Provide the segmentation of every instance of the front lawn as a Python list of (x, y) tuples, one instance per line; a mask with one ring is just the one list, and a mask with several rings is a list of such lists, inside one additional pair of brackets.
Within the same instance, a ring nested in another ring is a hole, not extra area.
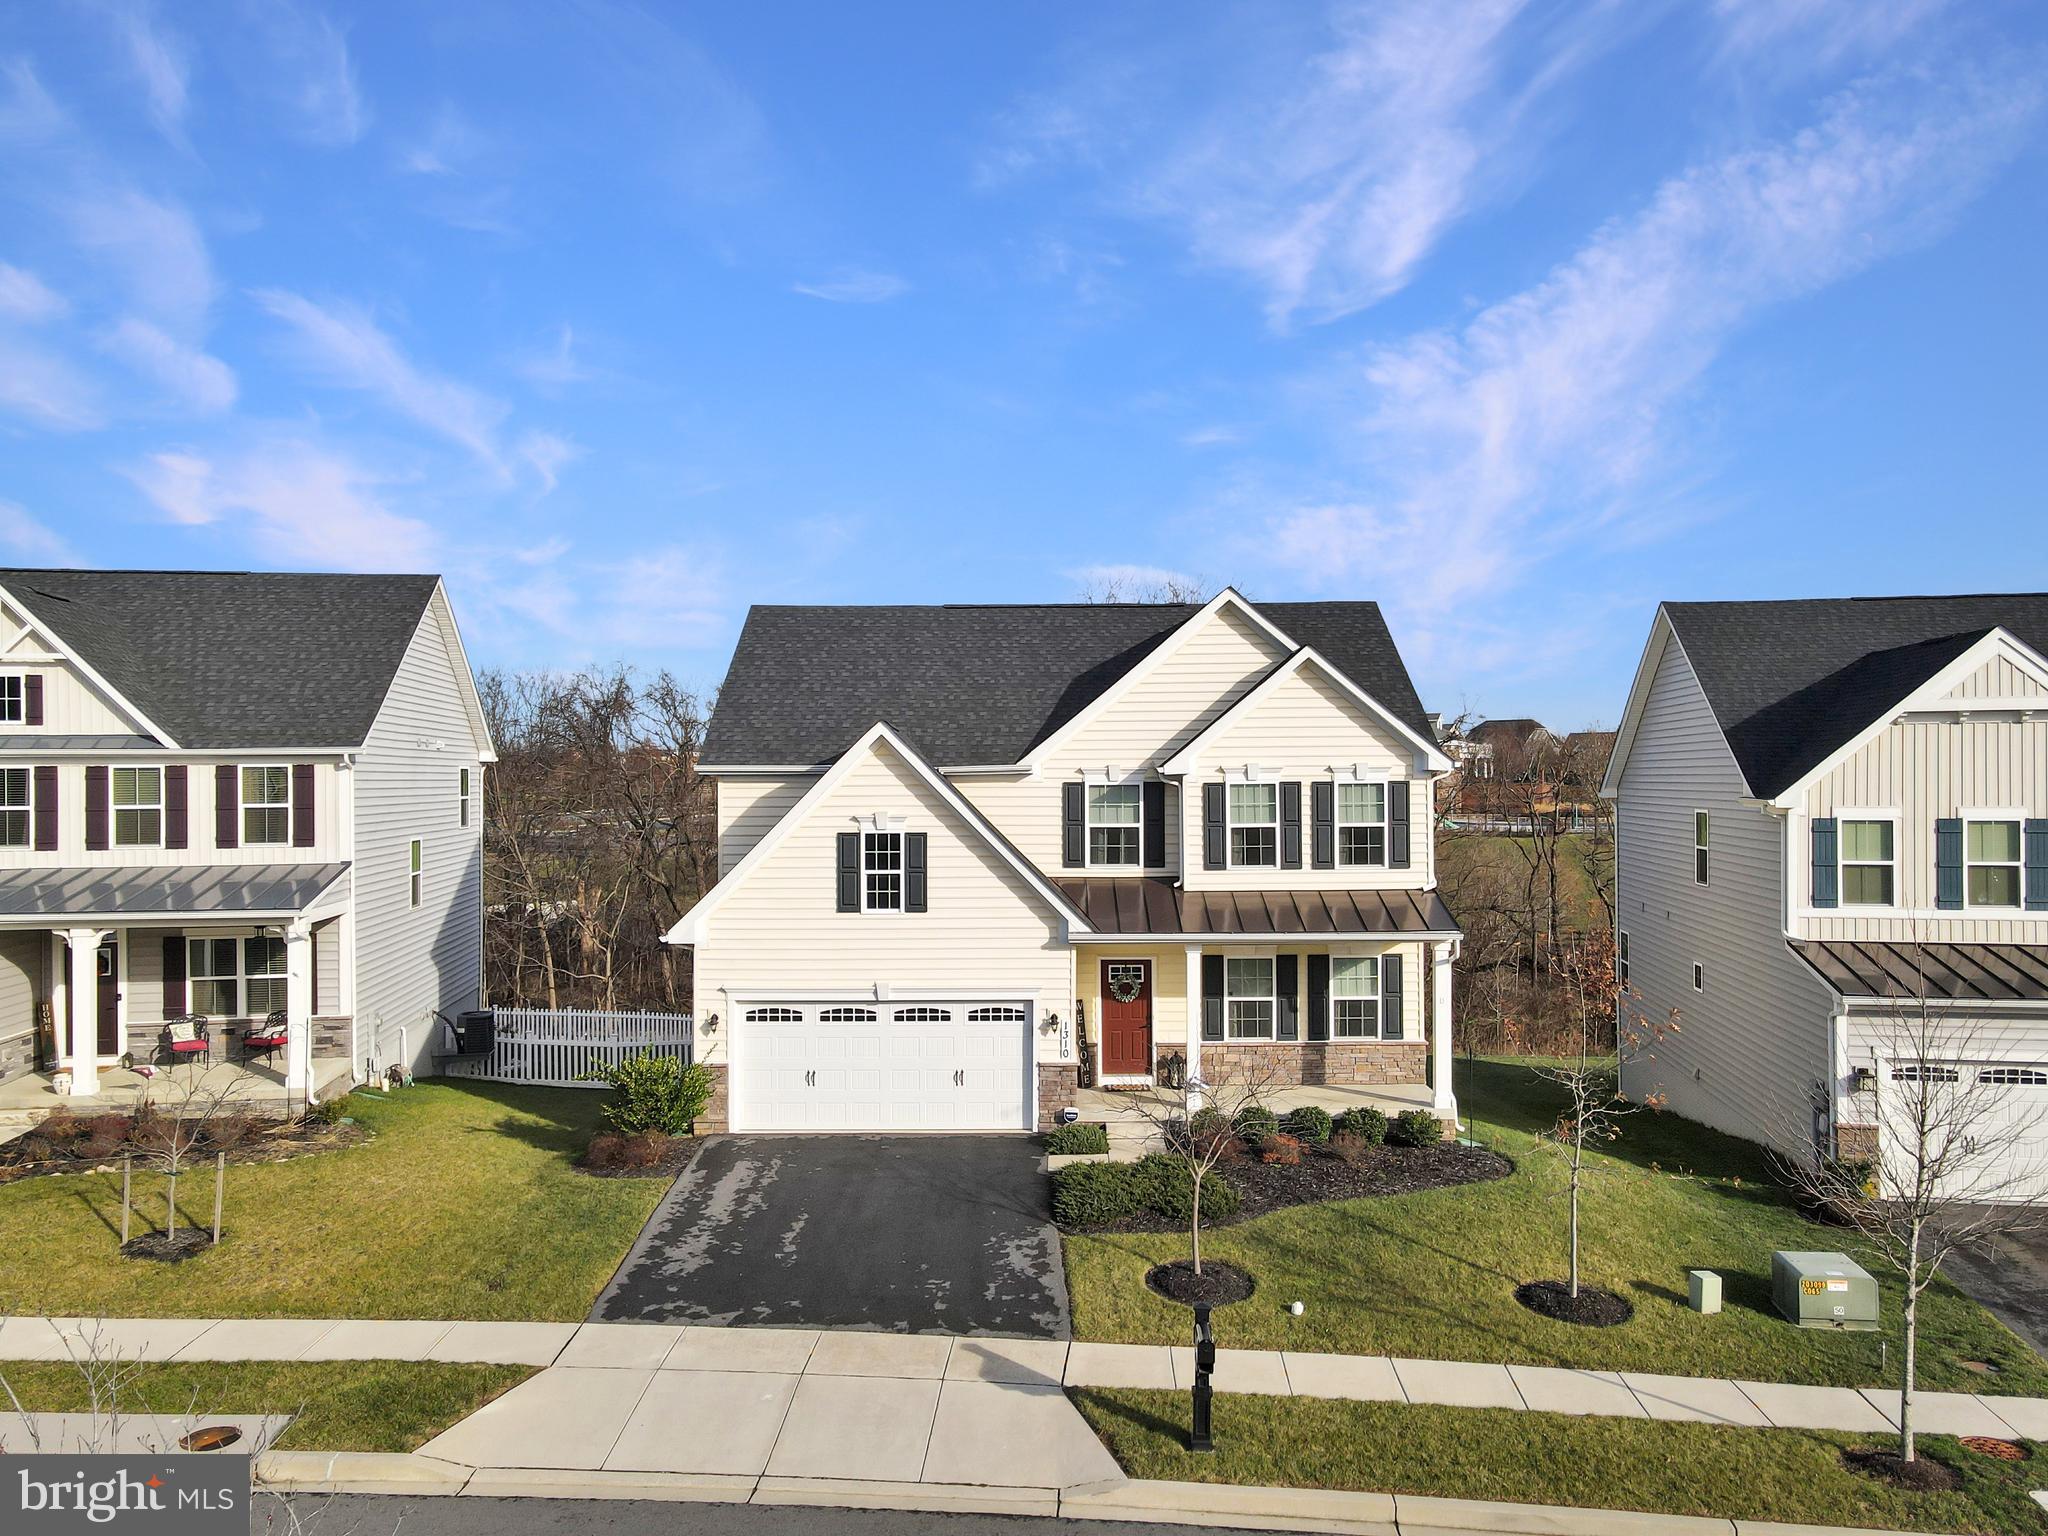
[(1922, 1437), (1922, 1452), (1956, 1468), (1965, 1480), (1953, 1493), (1908, 1493), (1850, 1471), (1840, 1459), (1844, 1448), (1882, 1444), (1883, 1438), (1483, 1409), (1230, 1395), (1214, 1399), (1214, 1453), (1199, 1456), (1184, 1449), (1189, 1399), (1182, 1393), (1087, 1389), (1073, 1394), (1081, 1410), (1121, 1465), (1135, 1478), (1379, 1491), (1522, 1503), (1545, 1503), (1739, 1519), (1995, 1535), (2048, 1529), (2048, 1521), (2027, 1493), (2042, 1480), (2034, 1462), (2008, 1464), (1968, 1451), (1950, 1438)]
[[(1773, 1184), (1757, 1148), (1666, 1114), (1631, 1117), (1585, 1198), (1584, 1277), (1633, 1301), (1634, 1320), (1615, 1328), (1592, 1329), (1538, 1317), (1514, 1300), (1516, 1284), (1564, 1275), (1566, 1217), (1561, 1166), (1537, 1147), (1534, 1131), (1555, 1118), (1555, 1090), (1518, 1064), (1484, 1061), (1459, 1067), (1460, 1102), (1474, 1135), (1517, 1163), (1513, 1176), (1486, 1184), (1284, 1210), (1205, 1235), (1204, 1254), (1248, 1269), (1261, 1284), (1251, 1301), (1216, 1313), (1218, 1345), (1629, 1370), (1865, 1386), (1890, 1380), (1879, 1350), (1898, 1360), (1901, 1320), (1896, 1287), (1885, 1285), (1880, 1334), (1835, 1334), (1794, 1329), (1772, 1310), (1767, 1279), (1773, 1249), (1840, 1249), (1844, 1233), (1803, 1220)], [(1147, 1267), (1186, 1253), (1185, 1234), (1117, 1233), (1066, 1237), (1067, 1277), (1077, 1338), (1185, 1344), (1190, 1316), (1141, 1284)], [(2048, 1393), (2048, 1366), (1981, 1307), (1944, 1284), (1922, 1300), (1921, 1386), (1973, 1391)], [(1725, 1312), (1701, 1318), (1686, 1306), (1687, 1270), (1713, 1267), (1725, 1276)], [(1971, 1371), (1965, 1360), (1993, 1365), (1995, 1375)], [(1298, 1319), (1285, 1310), (1296, 1299), (1306, 1306)]]
[[(667, 1186), (662, 1179), (598, 1179), (572, 1167), (597, 1127), (601, 1092), (431, 1080), (393, 1094), (357, 1092), (346, 1108), (372, 1135), (361, 1145), (273, 1164), (229, 1166), (223, 1243), (175, 1266), (121, 1257), (118, 1252), (119, 1172), (34, 1178), (0, 1187), (0, 1312), (120, 1317), (173, 1316), (582, 1320)], [(211, 1166), (180, 1183), (181, 1218), (185, 1223), (211, 1223)], [(136, 1232), (154, 1230), (163, 1220), (162, 1180), (137, 1170)]]
[[(372, 1361), (368, 1362), (251, 1362), (142, 1365), (124, 1369), (118, 1407), (124, 1416), (152, 1413), (191, 1418), (195, 1427), (230, 1412), (297, 1414), (276, 1444), (284, 1450), (410, 1452), (535, 1372), (523, 1366)], [(85, 1412), (93, 1409), (85, 1378), (76, 1365), (67, 1363), (0, 1362), (0, 1377), (26, 1412)], [(0, 1434), (17, 1454), (29, 1448), (6, 1392), (0, 1392)]]

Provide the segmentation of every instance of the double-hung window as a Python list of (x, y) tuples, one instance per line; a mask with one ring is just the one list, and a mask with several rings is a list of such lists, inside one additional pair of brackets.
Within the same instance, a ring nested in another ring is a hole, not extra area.
[(0, 767), (0, 847), (29, 847), (32, 839), (32, 773), (29, 767)]
[(1273, 1039), (1275, 1031), (1275, 961), (1269, 957), (1227, 957), (1225, 961), (1225, 1009), (1228, 1037), (1232, 1039)]
[(1087, 786), (1088, 861), (1091, 866), (1140, 866), (1142, 861), (1140, 824), (1141, 808), (1141, 787), (1136, 784), (1105, 784)]
[(245, 845), (283, 845), (290, 841), (289, 773), (285, 765), (245, 766), (240, 769), (240, 788), (242, 819), (242, 839)]
[(2018, 820), (1968, 820), (1965, 831), (1966, 887), (1969, 907), (2019, 907), (2022, 893), (2021, 824)]
[(1336, 787), (1336, 840), (1339, 865), (1384, 865), (1386, 861), (1386, 784), (1375, 783), (1339, 783)]
[(24, 679), (20, 674), (0, 675), (0, 723), (21, 723), (25, 720)]
[(863, 908), (868, 911), (901, 911), (903, 907), (903, 834), (895, 831), (880, 832), (864, 831), (862, 835), (862, 862)]
[(465, 767), (458, 771), (458, 825), (466, 829), (470, 823), (471, 791), (471, 770)]
[(1622, 987), (1626, 988), (1629, 984), (1630, 946), (1630, 937), (1627, 930), (1618, 930), (1617, 943), (1617, 978)]
[(1331, 1033), (1333, 1038), (1378, 1038), (1381, 1032), (1380, 1019), (1379, 961), (1377, 957), (1333, 957), (1331, 961)]
[(113, 814), (113, 840), (116, 846), (159, 846), (162, 841), (163, 823), (162, 770), (158, 767), (117, 767), (110, 773)]
[(1707, 811), (1701, 810), (1694, 813), (1694, 882), (1705, 887), (1709, 882), (1710, 817)]
[(1229, 863), (1233, 866), (1276, 866), (1278, 862), (1278, 785), (1242, 783), (1228, 785)]
[(186, 940), (190, 1006), (194, 1012), (211, 1017), (264, 1017), (287, 1006), (286, 945), (281, 937), (262, 935), (244, 938), (193, 938)]
[(1840, 824), (1841, 899), (1844, 905), (1893, 906), (1896, 888), (1895, 825), (1890, 819), (1843, 819)]
[(287, 1006), (286, 945), (280, 936), (258, 936), (242, 940), (245, 984), (244, 1013), (250, 1017), (264, 1017)]
[(423, 840), (415, 838), (409, 842), (409, 906), (419, 909), (423, 900)]

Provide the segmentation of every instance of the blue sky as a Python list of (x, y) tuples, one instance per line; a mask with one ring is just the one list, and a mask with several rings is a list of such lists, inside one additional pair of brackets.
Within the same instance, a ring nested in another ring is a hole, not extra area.
[(0, 15), (0, 559), (22, 563), (442, 570), (479, 664), (566, 665), (623, 658), (715, 684), (748, 602), (1065, 601), (1106, 571), (1173, 572), (1269, 598), (1370, 597), (1383, 604), (1431, 708), (1612, 723), (1657, 599), (2033, 588), (2047, 585), (2042, 280), (2048, 15), (2001, 0), (1754, 0), (1090, 6), (195, 3), (53, 0)]

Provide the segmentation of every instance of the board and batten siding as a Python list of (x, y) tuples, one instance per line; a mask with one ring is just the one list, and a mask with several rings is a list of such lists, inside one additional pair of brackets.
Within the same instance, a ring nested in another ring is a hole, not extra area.
[[(91, 735), (139, 735), (141, 727), (114, 699), (69, 662), (16, 662), (0, 659), (0, 673), (40, 676), (43, 680), (44, 719), (40, 725), (9, 721), (3, 728), (8, 734)], [(40, 655), (57, 653), (46, 632), (26, 624), (22, 615), (6, 604), (0, 604), (0, 653), (17, 650)]]
[[(1672, 1111), (1735, 1135), (1791, 1147), (1811, 1134), (1811, 1088), (1827, 1080), (1833, 995), (1791, 952), (1784, 938), (1783, 828), (1778, 820), (1744, 803), (1749, 792), (1690, 667), (1675, 640), (1665, 645), (1618, 789), (1618, 926), (1630, 935), (1630, 976), (1645, 1014), (1660, 1021), (1676, 1006), (1681, 1026), (1624, 1069), (1624, 1090), (1635, 1099), (1662, 1092)], [(1693, 881), (1694, 812), (1711, 814), (1710, 884)], [(1705, 966), (1705, 992), (1692, 990), (1693, 963)]]
[[(2004, 718), (1958, 720), (1911, 716), (1886, 728), (1813, 783), (1795, 823), (1795, 931), (1811, 939), (2048, 944), (2048, 914), (2015, 909), (1942, 910), (1936, 907), (1934, 821), (1992, 810), (2027, 817), (2048, 817), (2048, 720)], [(1848, 907), (1817, 911), (1811, 907), (1810, 818), (1835, 816), (1844, 811), (1895, 811), (1896, 908)], [(2001, 698), (2039, 691), (2032, 679), (1990, 679)]]
[[(400, 1028), (407, 1030), (408, 1070), (430, 1072), (439, 1040), (431, 1009), (450, 1015), (477, 1006), (481, 995), (482, 933), (482, 768), (445, 594), (435, 591), (374, 721), (354, 770), (355, 1056), (359, 1066), (373, 1048), (380, 1062), (396, 1061)], [(422, 906), (409, 905), (409, 842), (418, 837), (425, 844)], [(459, 771), (472, 774), (469, 826), (459, 824)]]
[(40, 1005), (47, 996), (49, 935), (41, 930), (0, 932), (0, 1083), (28, 1074), (34, 1067), (34, 1031)]
[(2044, 685), (2042, 680), (2035, 678), (2006, 655), (1993, 657), (1950, 690), (1944, 697), (1957, 700), (1984, 699), (2006, 699), (2041, 696)]
[[(825, 800), (811, 808), (718, 905), (694, 954), (694, 998), (698, 1059), (722, 1065), (732, 1032), (729, 993), (802, 995), (807, 989), (832, 992), (888, 987), (1015, 997), (1066, 1017), (1071, 1013), (1072, 962), (1053, 908), (886, 743), (878, 743), (870, 756), (852, 767)], [(928, 835), (928, 912), (844, 913), (836, 911), (836, 836), (873, 814), (902, 818), (904, 831)], [(1039, 1031), (1035, 1042), (1039, 1060), (1058, 1061), (1061, 1035)], [(705, 1028), (714, 1013), (723, 1021), (715, 1033)]]

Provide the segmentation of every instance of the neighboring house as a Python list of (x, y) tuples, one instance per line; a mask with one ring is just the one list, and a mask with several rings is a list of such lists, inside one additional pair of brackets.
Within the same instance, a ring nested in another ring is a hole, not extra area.
[(1075, 1101), (1083, 1040), (1104, 1085), (1149, 1083), (1170, 1056), (1212, 1076), (1247, 1062), (1289, 1084), (1425, 1084), (1413, 1097), (1454, 1117), (1449, 1068), (1450, 962), (1459, 931), (1435, 891), (1430, 783), (1448, 769), (1376, 604), (1361, 602), (1253, 604), (1228, 589), (1206, 605), (757, 607), (750, 612), (709, 728), (702, 771), (717, 779), (721, 880), (668, 936), (693, 947), (698, 1055), (720, 1078), (710, 1123), (737, 1129), (1031, 1129)]
[(1681, 1029), (1624, 1074), (1631, 1095), (1662, 1091), (1680, 1114), (1787, 1149), (1810, 1136), (1853, 1157), (1875, 1156), (1887, 1013), (1925, 994), (1981, 1058), (1955, 1064), (2017, 1113), (2048, 1127), (2048, 666), (2048, 595), (1664, 604), (1655, 619), (1602, 790), (1618, 802), (1618, 940), (1629, 977), (1653, 1018), (1677, 1006)]
[(295, 1087), (395, 1064), (426, 1072), (440, 1043), (430, 1013), (477, 1006), (481, 979), (482, 766), (494, 756), (445, 590), (435, 576), (0, 569), (0, 1083), (39, 1070), (69, 1069), (75, 1095), (96, 1092), (103, 1067), (156, 1058), (166, 1019), (196, 1011), (210, 1020), (215, 1061), (233, 1054), (236, 1034), (282, 1008), (292, 1037), (281, 1064)]

